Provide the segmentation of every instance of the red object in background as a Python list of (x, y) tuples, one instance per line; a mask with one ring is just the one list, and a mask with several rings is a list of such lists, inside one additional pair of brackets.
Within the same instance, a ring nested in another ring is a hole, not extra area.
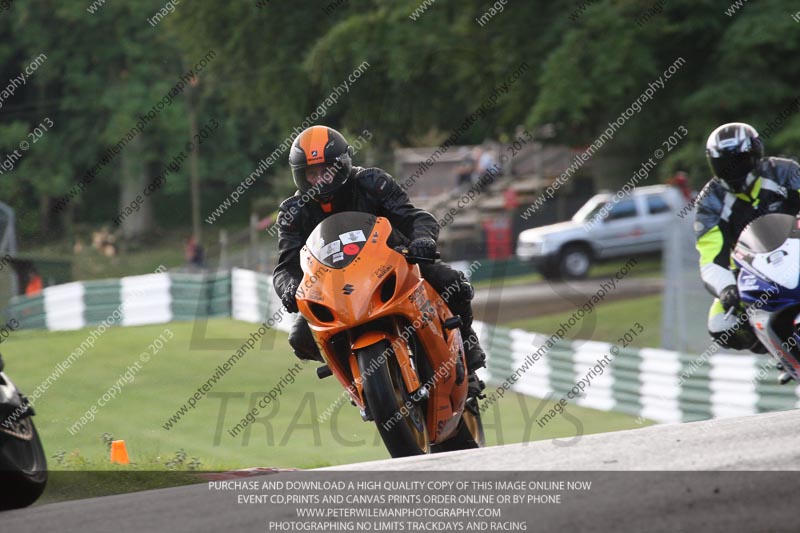
[(344, 254), (349, 255), (355, 255), (359, 253), (360, 248), (357, 244), (351, 243), (346, 245), (345, 245), (342, 250)]
[(197, 244), (195, 237), (191, 235), (185, 242), (184, 249), (184, 253), (185, 259), (187, 263), (191, 262), (195, 256), (196, 252)]
[(25, 290), (25, 296), (33, 296), (41, 293), (42, 289), (42, 279), (40, 275), (36, 273), (33, 273), (30, 278)]
[(490, 259), (508, 259), (512, 254), (512, 226), (510, 217), (506, 216), (500, 216), (482, 222), (486, 236), (487, 248), (487, 254)]
[(262, 231), (269, 227), (273, 224), (277, 217), (277, 211), (264, 218), (259, 221), (256, 227), (257, 231)]
[(504, 206), (506, 210), (511, 211), (515, 210), (519, 205), (519, 197), (518, 193), (515, 189), (509, 188), (504, 191)]
[(688, 174), (682, 171), (677, 171), (673, 177), (667, 180), (667, 184), (671, 185), (679, 189), (682, 194), (687, 201), (691, 201), (693, 196), (691, 189), (688, 178)]

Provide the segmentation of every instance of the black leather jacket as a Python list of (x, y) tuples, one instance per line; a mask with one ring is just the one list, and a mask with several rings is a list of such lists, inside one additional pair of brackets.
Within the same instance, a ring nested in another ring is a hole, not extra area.
[(298, 284), (302, 280), (299, 253), (309, 235), (319, 223), (328, 216), (337, 212), (350, 211), (366, 212), (387, 218), (395, 230), (398, 238), (406, 245), (413, 239), (424, 237), (438, 238), (439, 226), (433, 215), (412, 205), (406, 193), (389, 174), (378, 168), (368, 168), (354, 167), (350, 178), (343, 188), (337, 191), (332, 213), (324, 213), (318, 201), (303, 196), (298, 192), (281, 203), (277, 221), (279, 232), (279, 259), (273, 274), (274, 288), (279, 296), (283, 295), (287, 287), (293, 282)]

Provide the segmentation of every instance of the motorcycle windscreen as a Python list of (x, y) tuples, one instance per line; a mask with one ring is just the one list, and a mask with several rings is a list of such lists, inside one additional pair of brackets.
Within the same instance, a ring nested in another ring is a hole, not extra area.
[(800, 237), (800, 232), (797, 219), (793, 216), (785, 214), (768, 214), (753, 221), (743, 230), (739, 237), (738, 242), (746, 247), (747, 251), (754, 253), (769, 253), (781, 247), (787, 239)]
[(337, 269), (344, 268), (352, 263), (366, 244), (368, 238), (372, 231), (377, 219), (374, 215), (361, 212), (343, 212), (328, 217), (316, 227), (307, 240), (306, 245), (313, 256), (321, 263), (327, 267)]
[(796, 258), (800, 257), (800, 230), (794, 216), (783, 214), (769, 214), (755, 220), (742, 231), (733, 256), (743, 269), (739, 282), (740, 291), (763, 291), (769, 283), (775, 283), (789, 289), (795, 289), (800, 281), (800, 265), (796, 264)]

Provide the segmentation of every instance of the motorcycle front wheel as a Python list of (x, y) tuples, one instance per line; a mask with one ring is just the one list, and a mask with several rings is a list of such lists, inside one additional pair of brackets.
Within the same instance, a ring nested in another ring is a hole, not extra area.
[(31, 418), (27, 417), (14, 424), (9, 428), (0, 428), (0, 510), (14, 509), (29, 506), (39, 498), (45, 488), (48, 475), (45, 454), (38, 433)]
[(431, 450), (425, 415), (422, 406), (412, 400), (406, 389), (399, 364), (387, 340), (356, 351), (357, 360), (361, 374), (365, 401), (387, 449), (392, 458), (428, 454)]

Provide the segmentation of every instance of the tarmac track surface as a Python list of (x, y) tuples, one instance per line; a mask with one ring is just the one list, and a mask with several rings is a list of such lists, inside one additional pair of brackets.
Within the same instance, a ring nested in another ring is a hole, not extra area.
[[(313, 472), (291, 472), (248, 478), (258, 480), (292, 480), (320, 476), (368, 479), (387, 479), (394, 475), (421, 476), (439, 475), (441, 479), (488, 479), (492, 476), (508, 479), (575, 479), (592, 480), (591, 491), (569, 493), (560, 505), (505, 506), (503, 518), (527, 520), (534, 531), (693, 531), (797, 531), (796, 514), (798, 487), (798, 438), (800, 434), (800, 410), (750, 416), (684, 424), (671, 424), (557, 441), (543, 441), (430, 456), (371, 462)], [(0, 529), (4, 532), (143, 532), (268, 531), (268, 520), (297, 520), (296, 512), (288, 506), (238, 505), (234, 494), (210, 490), (207, 483), (189, 486), (45, 505), (0, 514)]]
[[(609, 282), (608, 276), (586, 280), (563, 282), (541, 282), (528, 285), (503, 287), (500, 283), (490, 288), (478, 290), (473, 301), (473, 311), (476, 319), (492, 324), (500, 324), (518, 319), (529, 318), (560, 312), (573, 311), (581, 306), (601, 289), (601, 284)], [(603, 302), (615, 301), (663, 293), (664, 283), (662, 278), (631, 278), (617, 281), (617, 287), (607, 292)]]

